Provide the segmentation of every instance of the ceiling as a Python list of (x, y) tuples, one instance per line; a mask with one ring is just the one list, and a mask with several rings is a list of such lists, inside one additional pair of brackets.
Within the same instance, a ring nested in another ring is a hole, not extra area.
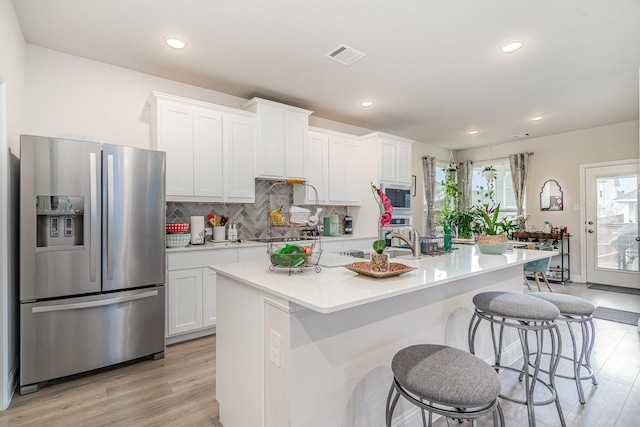
[[(513, 141), (513, 135), (527, 133), (537, 137), (638, 119), (640, 50), (640, 1), (634, 0), (493, 0), (489, 1), (449, 0), (393, 1), (371, 0), (180, 0), (55, 0), (13, 0), (26, 41), (43, 47), (246, 98), (258, 96), (313, 110), (317, 116), (456, 150)], [(367, 55), (348, 67), (323, 56), (343, 42)], [(509, 54), (500, 53), (497, 46), (514, 37), (526, 40), (522, 50)], [(179, 52), (162, 43), (166, 36), (178, 36), (189, 44)], [(367, 98), (376, 101), (373, 107), (365, 109), (358, 104)], [(545, 118), (535, 123), (529, 119), (538, 114)], [(479, 131), (476, 136), (467, 135), (472, 128)]]

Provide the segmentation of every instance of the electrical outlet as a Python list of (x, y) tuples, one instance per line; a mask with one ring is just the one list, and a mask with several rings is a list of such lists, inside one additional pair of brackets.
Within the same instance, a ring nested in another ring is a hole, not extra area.
[(279, 368), (281, 364), (281, 338), (280, 334), (275, 331), (271, 329), (270, 331), (269, 348), (269, 356), (270, 360), (275, 366)]

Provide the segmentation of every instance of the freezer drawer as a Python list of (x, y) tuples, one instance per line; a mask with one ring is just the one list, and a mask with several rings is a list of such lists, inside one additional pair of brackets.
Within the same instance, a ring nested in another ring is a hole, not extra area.
[(164, 322), (165, 308), (165, 285), (128, 291), (59, 300), (21, 304), (21, 353), (20, 376), (21, 394), (37, 391), (37, 383), (95, 369), (154, 354), (163, 355), (165, 348)]

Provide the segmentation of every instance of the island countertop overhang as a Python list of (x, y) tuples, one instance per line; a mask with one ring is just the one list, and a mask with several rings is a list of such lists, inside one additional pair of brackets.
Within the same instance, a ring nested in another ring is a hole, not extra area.
[(513, 249), (501, 255), (480, 254), (476, 246), (462, 244), (449, 254), (415, 260), (398, 258), (393, 260), (417, 269), (399, 276), (380, 279), (360, 275), (341, 267), (323, 268), (319, 274), (310, 268), (298, 273), (293, 271), (290, 275), (288, 269), (269, 270), (269, 259), (239, 263), (219, 264), (209, 267), (220, 275), (228, 277), (282, 299), (321, 313), (330, 313), (382, 300), (428, 288), (445, 285), (458, 280), (518, 266), (528, 262), (555, 256), (558, 252), (533, 250)]

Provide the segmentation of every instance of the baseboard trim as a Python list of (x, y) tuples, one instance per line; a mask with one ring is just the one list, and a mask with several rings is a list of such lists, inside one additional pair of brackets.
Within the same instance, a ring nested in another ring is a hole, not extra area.
[(170, 345), (194, 339), (200, 338), (205, 336), (212, 335), (216, 333), (216, 326), (209, 328), (178, 335), (171, 336), (165, 338), (165, 344)]

